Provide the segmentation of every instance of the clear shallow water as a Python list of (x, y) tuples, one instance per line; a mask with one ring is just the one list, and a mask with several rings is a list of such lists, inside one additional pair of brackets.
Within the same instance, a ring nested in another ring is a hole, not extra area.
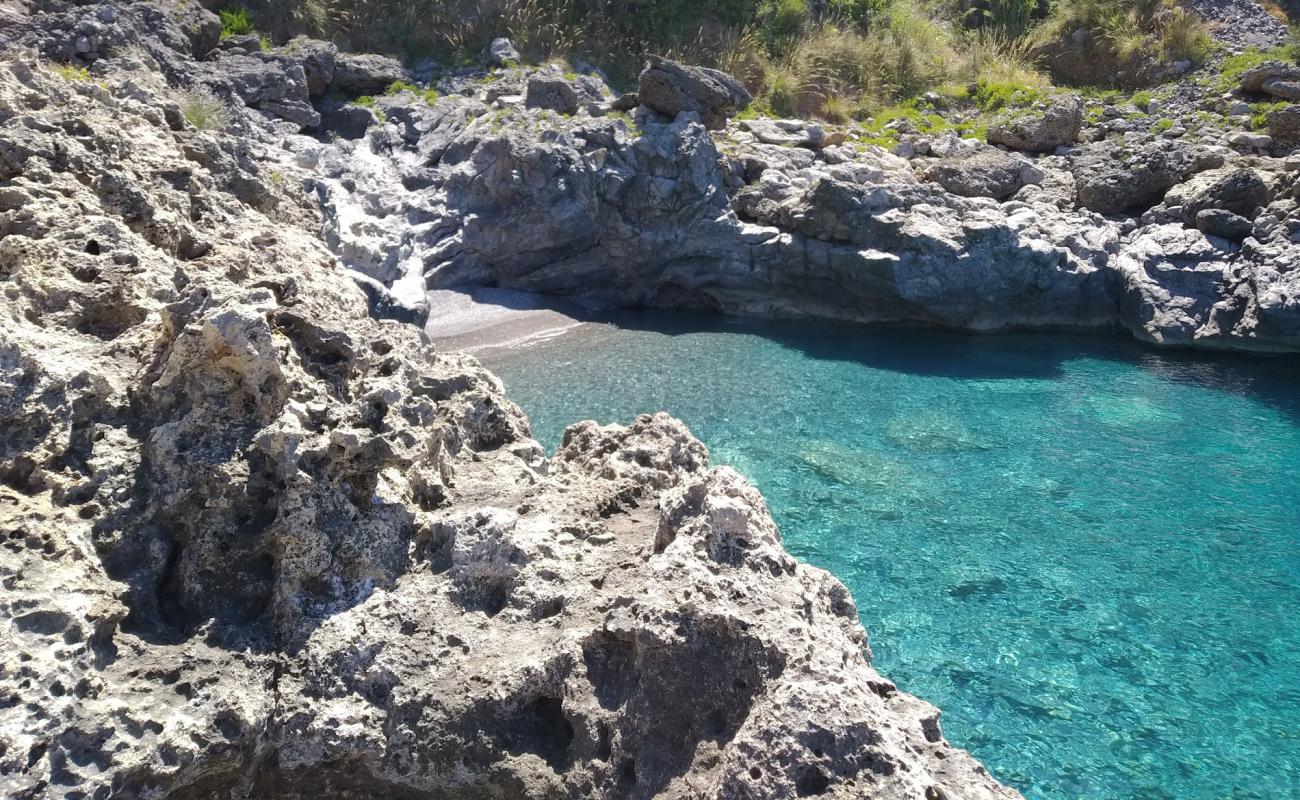
[(906, 689), (943, 707), (945, 733), (1030, 798), (1300, 798), (1300, 372), (1300, 362), (1155, 353), (1130, 342), (1041, 335), (970, 337), (914, 330), (836, 329), (643, 313), (615, 318), (622, 329), (589, 331), (487, 359), (531, 417), (537, 437), (553, 450), (567, 424), (583, 418), (627, 422), (640, 412), (665, 409), (686, 421), (720, 463), (733, 464), (761, 487), (793, 553), (839, 576), (854, 592), (879, 668)]

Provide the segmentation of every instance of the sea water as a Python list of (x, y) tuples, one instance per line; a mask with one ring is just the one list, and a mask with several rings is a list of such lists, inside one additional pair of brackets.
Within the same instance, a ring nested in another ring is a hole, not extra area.
[(1030, 334), (972, 336), (907, 329), (873, 329), (766, 323), (644, 312), (486, 360), (532, 419), (535, 435), (552, 450), (568, 424), (583, 419), (627, 423), (640, 413), (664, 409), (684, 420), (709, 448), (714, 462), (732, 465), (762, 488), (792, 553), (839, 576), (853, 592), (879, 669), (907, 690), (942, 707), (945, 734), (1030, 798), (1300, 798), (1300, 361), (1155, 351), (1118, 338)]

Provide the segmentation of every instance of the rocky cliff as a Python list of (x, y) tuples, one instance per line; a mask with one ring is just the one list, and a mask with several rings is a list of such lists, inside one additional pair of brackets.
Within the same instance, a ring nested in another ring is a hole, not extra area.
[[(807, 249), (814, 239), (737, 221), (705, 127), (689, 116), (632, 134), (626, 123), (591, 121), (580, 138), (567, 120), (553, 132), (463, 138), (486, 106), (470, 97), (390, 113), (351, 146), (301, 136), (319, 115), (353, 113), (319, 98), (331, 86), (355, 92), (391, 78), (391, 61), (338, 55), (311, 42), (271, 53), (226, 40), (198, 5), (125, 2), (86, 6), (52, 2), (0, 8), (0, 707), (0, 793), (9, 798), (250, 798), (785, 797), (1016, 798), (940, 734), (937, 711), (875, 673), (853, 602), (839, 581), (788, 556), (759, 493), (733, 470), (709, 467), (705, 448), (669, 417), (644, 417), (628, 428), (578, 424), (548, 461), (497, 380), (466, 356), (431, 351), (415, 325), (372, 317), (367, 299), (319, 232), (351, 267), (391, 285), (442, 238), (436, 274), (515, 276), (528, 285), (597, 274), (596, 252), (628, 256), (597, 288), (651, 268), (641, 247), (663, 247), (665, 270), (684, 270), (710, 254), (740, 279), (763, 268), (728, 253), (733, 233)], [(689, 281), (626, 289), (695, 298)], [(372, 226), (385, 195), (401, 226)], [(534, 239), (514, 253), (497, 250), (506, 235)], [(1007, 236), (973, 221), (963, 237)], [(623, 205), (607, 202), (624, 175)], [(1086, 253), (1070, 266), (1086, 283)]]
[[(595, 307), (628, 306), (690, 307), (753, 316), (809, 317), (860, 322), (920, 322), (967, 330), (1046, 328), (1124, 329), (1153, 344), (1287, 352), (1300, 348), (1300, 220), (1294, 193), (1300, 162), (1282, 135), (1291, 111), (1276, 111), (1279, 138), (1203, 124), (1193, 131), (1172, 123), (1161, 131), (1138, 131), (1123, 108), (1107, 105), (1089, 120), (1077, 98), (1049, 98), (989, 126), (987, 141), (906, 131), (890, 152), (855, 134), (797, 120), (741, 119), (718, 125), (738, 105), (734, 94), (699, 87), (704, 70), (681, 77), (675, 94), (664, 98), (662, 69), (647, 69), (649, 97), (614, 96), (595, 73), (566, 77), (555, 67), (484, 70), (441, 78), (442, 96), (434, 104), (409, 91), (378, 98), (369, 108), (343, 105), (334, 142), (293, 145), (316, 177), (331, 246), (390, 312), (417, 320), (425, 287), (502, 286), (561, 296)], [(1282, 90), (1294, 68), (1275, 63), (1243, 78), (1239, 96)], [(1184, 102), (1189, 120), (1206, 114)]]

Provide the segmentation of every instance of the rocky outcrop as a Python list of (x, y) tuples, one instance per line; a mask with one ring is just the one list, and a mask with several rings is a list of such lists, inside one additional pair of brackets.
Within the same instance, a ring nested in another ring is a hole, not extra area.
[[(415, 309), (424, 288), (493, 285), (558, 295), (595, 307), (642, 305), (711, 309), (727, 313), (856, 321), (918, 321), (964, 329), (1130, 327), (1146, 341), (1263, 350), (1295, 349), (1300, 343), (1260, 334), (1251, 324), (1235, 325), (1224, 335), (1155, 338), (1120, 308), (1129, 271), (1117, 258), (1143, 224), (1180, 223), (1188, 229), (1250, 246), (1214, 250), (1220, 282), (1203, 282), (1205, 303), (1225, 303), (1245, 321), (1260, 311), (1235, 290), (1239, 276), (1271, 274), (1277, 269), (1259, 260), (1293, 252), (1294, 203), (1271, 188), (1289, 169), (1280, 161), (1266, 161), (1213, 192), (1197, 180), (1237, 157), (1224, 147), (1152, 138), (1091, 143), (1057, 156), (1012, 153), (951, 135), (914, 138), (910, 161), (869, 145), (827, 142), (796, 121), (743, 121), (711, 134), (692, 111), (668, 121), (644, 110), (628, 119), (593, 105), (572, 118), (548, 117), (478, 89), (473, 97), (449, 98), (405, 113), (420, 122), (378, 127), (360, 141), (304, 150), (326, 204), (330, 240), (351, 268), (392, 289), (393, 301)], [(1151, 281), (1180, 280), (1177, 273), (1154, 269)], [(1289, 300), (1274, 307), (1277, 315), (1291, 314)]]
[(1020, 109), (1007, 113), (989, 125), (986, 136), (989, 143), (1001, 145), (1016, 150), (1035, 152), (1050, 152), (1061, 146), (1074, 144), (1078, 139), (1082, 123), (1082, 104), (1077, 96), (1065, 96), (1031, 109)]
[(373, 54), (342, 53), (338, 55), (334, 68), (332, 85), (342, 92), (354, 95), (366, 95), (382, 93), (393, 83), (407, 79), (406, 72), (400, 63), (391, 58)]
[(718, 70), (699, 67), (685, 66), (661, 57), (651, 57), (639, 80), (638, 97), (641, 104), (671, 119), (684, 112), (694, 112), (708, 130), (722, 129), (728, 119), (747, 107), (753, 98), (737, 80)]
[(1009, 198), (1025, 186), (1041, 182), (1044, 174), (1027, 160), (994, 148), (982, 148), (951, 158), (937, 160), (924, 173), (925, 178), (935, 182), (951, 193), (964, 197), (986, 197), (1002, 200)]
[[(760, 797), (1017, 798), (940, 734), (937, 710), (877, 674), (852, 599), (837, 580), (790, 557), (758, 491), (730, 468), (709, 468), (706, 448), (668, 416), (644, 416), (629, 427), (578, 424), (548, 462), (498, 381), (467, 356), (431, 351), (415, 326), (371, 317), (365, 296), (322, 241), (319, 197), (340, 195), (308, 170), (329, 169), (379, 198), (391, 176), (431, 160), (442, 166), (464, 251), (486, 259), (494, 222), (540, 237), (542, 201), (566, 215), (577, 245), (589, 205), (609, 202), (610, 182), (557, 185), (582, 163), (624, 164), (630, 231), (655, 222), (666, 245), (678, 216), (729, 213), (707, 133), (688, 117), (636, 138), (610, 121), (548, 147), (513, 137), (466, 138), (480, 105), (466, 97), (377, 119), (350, 153), (231, 100), (232, 134), (195, 129), (176, 109), (166, 71), (128, 53), (95, 59), (95, 81), (60, 73), (27, 53), (0, 58), (0, 616), (0, 794), (17, 799), (106, 797), (199, 798)], [(336, 235), (344, 250), (380, 218), (365, 213)], [(200, 74), (184, 45), (171, 67)], [(700, 156), (682, 163), (680, 147), (694, 144)], [(443, 226), (433, 214), (406, 223)]]
[(1071, 167), (1076, 181), (1078, 201), (1082, 206), (1102, 214), (1116, 214), (1131, 210), (1143, 211), (1161, 200), (1169, 189), (1200, 172), (1222, 166), (1224, 156), (1211, 150), (1163, 143), (1153, 143), (1129, 147), (1104, 143), (1085, 148), (1071, 159)]

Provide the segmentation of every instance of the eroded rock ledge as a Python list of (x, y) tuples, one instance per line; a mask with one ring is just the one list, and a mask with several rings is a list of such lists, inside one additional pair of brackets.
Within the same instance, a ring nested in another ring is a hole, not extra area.
[(15, 44), (0, 59), (0, 747), (0, 794), (14, 798), (230, 798), (745, 797), (1016, 798), (967, 755), (942, 739), (936, 710), (875, 673), (853, 602), (839, 581), (788, 556), (759, 493), (734, 471), (707, 467), (707, 451), (676, 421), (657, 415), (624, 427), (575, 426), (549, 465), (498, 381), (467, 356), (430, 351), (413, 325), (371, 318), (365, 297), (316, 234), (323, 224), (295, 138), (297, 125), (242, 111), (230, 136), (193, 129), (177, 104), (210, 28), (198, 8), (124, 4), (58, 8), (55, 23), (6, 19), (11, 44), (32, 29), (74, 32), (102, 50), (91, 75), (65, 72)]

